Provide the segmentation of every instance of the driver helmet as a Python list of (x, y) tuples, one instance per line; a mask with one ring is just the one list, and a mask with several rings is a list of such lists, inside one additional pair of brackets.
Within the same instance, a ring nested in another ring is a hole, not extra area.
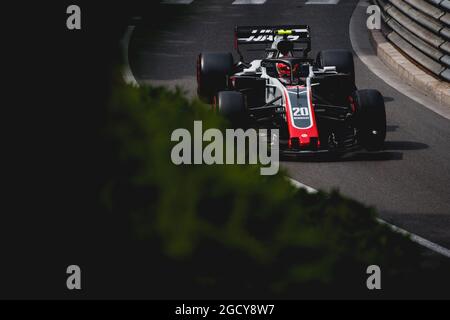
[(289, 78), (291, 75), (290, 67), (284, 63), (277, 63), (276, 66), (278, 74), (280, 78)]
[[(278, 71), (278, 76), (281, 78), (290, 78), (291, 76), (291, 72), (290, 68), (287, 64), (283, 63), (276, 63), (277, 73)], [(296, 63), (293, 68), (294, 74), (296, 73), (299, 67), (298, 63), (297, 65)]]

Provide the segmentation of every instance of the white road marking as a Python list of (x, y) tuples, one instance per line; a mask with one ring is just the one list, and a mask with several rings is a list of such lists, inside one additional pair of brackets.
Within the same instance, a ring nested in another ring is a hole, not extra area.
[(297, 188), (306, 189), (307, 192), (310, 193), (317, 193), (318, 191), (313, 188), (306, 185), (302, 183), (291, 178), (288, 178), (288, 179), (291, 183), (291, 184)]
[(186, 5), (190, 4), (195, 0), (164, 0), (160, 3), (165, 4), (181, 4)]
[(128, 26), (127, 30), (122, 40), (122, 55), (124, 60), (123, 75), (125, 82), (134, 86), (139, 86), (139, 85), (134, 76), (131, 70), (129, 63), (128, 49), (131, 36), (135, 28), (135, 26)]
[(421, 245), (445, 256), (450, 258), (450, 250), (432, 242), (417, 235), (411, 233), (394, 225), (390, 224), (383, 220), (378, 218), (377, 220), (379, 223), (388, 225), (393, 230), (399, 233), (409, 236), (411, 240)]
[(258, 5), (263, 4), (267, 1), (265, 0), (236, 0), (231, 4), (236, 5)]
[(306, 2), (305, 5), (334, 5), (338, 4), (340, 0), (310, 0)]
[[(377, 218), (377, 221), (380, 223), (388, 226), (394, 231), (410, 237), (412, 241), (422, 246), (442, 255), (450, 259), (450, 250), (430, 241), (415, 234), (409, 232), (396, 226), (385, 221), (383, 219)], [(288, 179), (294, 187), (306, 189), (307, 193), (316, 193), (319, 192), (315, 189), (302, 183), (291, 178)]]

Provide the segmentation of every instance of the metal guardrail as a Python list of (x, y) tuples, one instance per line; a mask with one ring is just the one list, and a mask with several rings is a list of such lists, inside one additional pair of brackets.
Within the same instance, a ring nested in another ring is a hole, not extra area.
[(383, 23), (382, 30), (386, 37), (418, 64), (445, 80), (450, 82), (450, 0), (371, 0), (380, 7)]

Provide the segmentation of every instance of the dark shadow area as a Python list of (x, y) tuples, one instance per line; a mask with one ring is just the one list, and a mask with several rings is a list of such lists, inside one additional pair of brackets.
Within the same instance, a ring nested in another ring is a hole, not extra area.
[(382, 151), (384, 152), (361, 152), (353, 154), (348, 157), (342, 159), (342, 161), (381, 161), (398, 160), (402, 160), (403, 158), (403, 153), (399, 152), (388, 152)]
[[(203, 40), (214, 44), (215, 37), (210, 38), (204, 30), (198, 30), (194, 27), (203, 24), (206, 29), (211, 27), (208, 23), (216, 22), (209, 12), (205, 12), (205, 8), (194, 6), (184, 6), (160, 5), (156, 16), (150, 13), (144, 16), (134, 30), (129, 43), (129, 63), (134, 76), (139, 80), (174, 81), (195, 76), (197, 55), (202, 51), (219, 51), (212, 46), (205, 50), (200, 46)], [(231, 26), (227, 31), (229, 47), (228, 51), (236, 55), (233, 49), (233, 29)]]
[[(165, 5), (157, 3), (152, 10), (144, 13), (138, 23), (134, 23), (135, 28), (131, 36), (128, 50), (130, 67), (132, 71), (138, 79), (151, 77), (152, 78), (164, 80), (172, 80), (195, 75), (195, 67), (196, 55), (189, 55), (185, 53), (186, 48), (184, 36), (180, 32), (180, 25), (189, 25), (189, 16), (191, 16), (195, 6), (175, 5)], [(180, 68), (179, 65), (183, 65), (185, 61), (189, 61), (189, 68)], [(167, 38), (166, 42), (161, 41)]]
[(398, 131), (396, 130), (400, 127), (397, 125), (387, 125), (386, 129), (388, 133), (389, 132), (393, 132)]
[(395, 100), (394, 98), (385, 96), (382, 98), (384, 98), (384, 102), (391, 102)]
[(426, 144), (418, 142), (410, 141), (386, 141), (384, 145), (384, 150), (421, 150), (429, 148), (430, 147)]

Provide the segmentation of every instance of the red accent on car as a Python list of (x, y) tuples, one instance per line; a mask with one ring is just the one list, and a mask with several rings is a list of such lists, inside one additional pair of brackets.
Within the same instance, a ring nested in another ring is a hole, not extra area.
[(310, 87), (309, 90), (309, 102), (312, 113), (311, 118), (312, 116), (313, 127), (310, 129), (314, 128), (315, 134), (314, 136), (310, 136), (310, 138), (317, 138), (317, 147), (320, 147), (320, 141), (318, 131), (317, 124), (315, 116), (314, 106), (312, 100), (312, 91)]
[(293, 147), (293, 139), (298, 140), (300, 144), (300, 147), (304, 147), (309, 146), (311, 142), (311, 138), (316, 138), (318, 142), (317, 141), (317, 146), (320, 146), (320, 144), (317, 125), (315, 117), (314, 109), (312, 104), (311, 95), (311, 90), (309, 93), (309, 99), (308, 101), (310, 105), (311, 113), (311, 119), (312, 125), (310, 128), (304, 129), (298, 128), (294, 126), (293, 121), (291, 117), (291, 106), (288, 91), (284, 88), (284, 95), (286, 102), (286, 111), (288, 130), (289, 134), (288, 145), (289, 149)]
[(356, 107), (355, 102), (352, 96), (349, 96), (348, 99), (349, 100), (352, 111), (354, 114), (356, 111)]
[(213, 105), (212, 103), (213, 111), (216, 112), (217, 110), (217, 96), (214, 96), (213, 99)]
[(306, 87), (303, 85), (297, 85), (289, 86), (291, 85), (286, 85), (286, 88), (289, 89), (294, 89), (298, 88), (303, 89)]

